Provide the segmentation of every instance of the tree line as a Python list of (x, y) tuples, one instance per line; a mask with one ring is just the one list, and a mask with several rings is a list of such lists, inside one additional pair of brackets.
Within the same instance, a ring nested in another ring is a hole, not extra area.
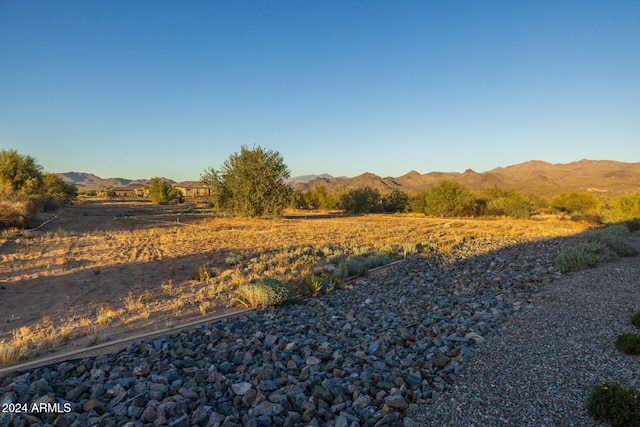
[(222, 211), (245, 216), (279, 216), (285, 208), (333, 210), (340, 210), (354, 214), (410, 212), (439, 217), (505, 216), (513, 218), (528, 218), (537, 213), (563, 213), (578, 219), (599, 222), (603, 220), (612, 221), (640, 221), (640, 194), (629, 195), (604, 202), (589, 192), (570, 192), (562, 193), (550, 199), (523, 194), (511, 189), (489, 188), (477, 194), (454, 181), (444, 180), (417, 194), (409, 194), (397, 189), (385, 194), (376, 189), (369, 187), (351, 189), (339, 188), (329, 191), (323, 186), (317, 186), (305, 191), (295, 191), (285, 182), (291, 175), (281, 155), (276, 151), (267, 150), (259, 146), (251, 149), (243, 145), (239, 153), (235, 153), (227, 159), (219, 170), (210, 167), (201, 177), (201, 181), (213, 190), (212, 204)]
[[(211, 190), (210, 202), (218, 211), (247, 217), (278, 216), (287, 208), (331, 210), (340, 210), (353, 214), (409, 212), (439, 217), (504, 216), (515, 218), (528, 218), (536, 213), (559, 212), (595, 222), (603, 220), (619, 222), (623, 221), (640, 223), (640, 194), (628, 195), (604, 202), (588, 192), (567, 192), (550, 199), (522, 194), (514, 190), (494, 187), (477, 194), (454, 181), (444, 180), (417, 194), (409, 194), (397, 189), (385, 194), (374, 188), (366, 187), (352, 189), (340, 188), (329, 191), (324, 186), (317, 186), (306, 191), (294, 191), (287, 181), (291, 174), (280, 153), (257, 146), (252, 147), (242, 146), (240, 151), (230, 155), (218, 169), (210, 167), (200, 176), (200, 181)], [(54, 174), (44, 173), (33, 157), (20, 155), (14, 150), (1, 150), (0, 155), (0, 226), (24, 221), (24, 213), (54, 203), (70, 202), (78, 191), (74, 186), (66, 184)], [(149, 190), (150, 199), (156, 203), (180, 202), (182, 194), (160, 178), (152, 178)]]
[(22, 155), (12, 149), (1, 149), (0, 154), (0, 228), (17, 227), (23, 227), (30, 224), (39, 210), (54, 210), (62, 203), (67, 203), (73, 200), (77, 194), (77, 188), (73, 185), (68, 184), (55, 174), (44, 172), (42, 166), (38, 164), (34, 158), (28, 155)]

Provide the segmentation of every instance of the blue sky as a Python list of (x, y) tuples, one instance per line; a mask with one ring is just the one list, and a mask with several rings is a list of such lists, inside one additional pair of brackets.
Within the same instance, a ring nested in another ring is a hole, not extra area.
[(31, 155), (50, 172), (85, 171), (103, 177), (197, 179), (208, 166), (218, 167), (243, 145), (257, 145), (281, 152), (293, 175), (328, 173), (335, 176), (355, 176), (368, 171), (383, 176), (399, 176), (409, 172), (487, 170), (535, 159), (562, 164), (586, 158), (640, 162), (640, 3), (636, 1), (372, 1), (230, 1), (16, 1), (0, 0), (0, 146)]

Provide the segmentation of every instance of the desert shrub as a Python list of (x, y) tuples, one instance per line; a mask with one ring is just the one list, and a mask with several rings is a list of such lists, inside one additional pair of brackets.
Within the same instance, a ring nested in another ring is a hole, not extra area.
[(305, 280), (306, 289), (311, 296), (316, 296), (320, 293), (327, 294), (331, 292), (335, 289), (336, 284), (334, 280), (324, 274), (318, 275), (313, 274), (313, 275), (307, 277)]
[(327, 261), (332, 264), (337, 266), (338, 265), (346, 261), (347, 257), (345, 255), (341, 254), (336, 254), (327, 257)]
[(593, 387), (587, 401), (586, 406), (589, 412), (593, 418), (599, 421), (605, 422), (615, 427), (636, 427), (640, 426), (640, 403), (638, 397), (638, 391), (632, 387), (627, 388), (616, 382), (603, 382)]
[(495, 187), (484, 191), (480, 202), (483, 206), (483, 213), (487, 215), (495, 215), (499, 216), (504, 215), (516, 218), (529, 218), (534, 212), (534, 203), (528, 198), (513, 190), (503, 190)]
[(319, 185), (310, 189), (303, 194), (304, 200), (307, 206), (312, 209), (321, 209), (330, 210), (339, 209), (340, 201), (342, 195), (341, 191), (336, 190), (328, 192), (325, 186)]
[(615, 344), (616, 348), (620, 351), (626, 354), (632, 355), (636, 355), (640, 354), (640, 336), (636, 333), (621, 333), (616, 337)]
[(242, 146), (240, 153), (233, 153), (224, 163), (220, 171), (210, 168), (201, 177), (201, 181), (212, 189), (212, 203), (218, 208), (225, 211), (243, 216), (256, 217), (265, 215), (272, 216), (280, 215), (285, 207), (289, 205), (293, 189), (286, 183), (286, 179), (290, 177), (290, 172), (281, 155), (276, 151), (266, 150), (259, 146), (252, 149)]
[(206, 265), (203, 265), (196, 268), (191, 276), (191, 279), (203, 282), (206, 282), (220, 274), (220, 269)]
[(382, 255), (371, 255), (367, 257), (366, 257), (364, 261), (365, 264), (368, 269), (370, 269), (381, 266), (389, 264), (391, 261), (389, 257)]
[(279, 305), (285, 302), (288, 298), (290, 293), (288, 288), (280, 281), (274, 278), (266, 277), (254, 283), (247, 283), (239, 287), (236, 291), (236, 298), (235, 300), (248, 307), (263, 307)]
[(608, 223), (623, 223), (632, 231), (640, 230), (640, 193), (635, 193), (637, 194), (625, 195), (610, 201), (604, 209), (604, 221)]
[(23, 227), (37, 214), (37, 207), (33, 200), (22, 193), (13, 191), (7, 184), (0, 186), (0, 228)]
[(382, 211), (387, 213), (400, 212), (405, 212), (409, 204), (409, 198), (408, 194), (395, 188), (392, 192), (382, 197), (381, 203)]
[(592, 268), (605, 261), (613, 260), (617, 258), (615, 254), (604, 245), (600, 243), (594, 242), (580, 241), (575, 245), (565, 249), (559, 253), (555, 261), (556, 268), (563, 273), (582, 270)]
[(640, 311), (638, 312), (636, 312), (631, 318), (631, 322), (634, 326), (639, 327), (640, 327)]
[(587, 242), (596, 242), (604, 245), (611, 251), (620, 257), (627, 257), (637, 255), (637, 250), (629, 243), (629, 237), (630, 233), (626, 227), (618, 225), (613, 225), (599, 230), (584, 237)]
[(561, 251), (556, 260), (556, 268), (562, 272), (576, 271), (594, 267), (601, 263), (615, 260), (621, 257), (633, 256), (637, 254), (637, 250), (631, 245), (628, 239), (629, 232), (625, 227), (619, 226), (611, 226), (604, 229), (588, 234), (581, 239), (573, 246)]
[(424, 213), (428, 215), (443, 217), (468, 216), (473, 216), (476, 212), (476, 201), (474, 195), (466, 188), (460, 184), (453, 181), (443, 180), (428, 189), (426, 195)]
[(232, 255), (228, 256), (225, 258), (225, 262), (228, 266), (232, 266), (240, 264), (243, 260), (244, 259), (243, 255), (239, 254), (240, 255)]
[(610, 225), (605, 228), (601, 230), (600, 231), (605, 234), (618, 237), (622, 237), (626, 238), (630, 236), (630, 232), (628, 228), (624, 226), (620, 225)]
[(68, 203), (74, 200), (77, 196), (77, 186), (65, 183), (59, 176), (51, 173), (45, 173), (43, 177), (43, 195), (48, 200), (63, 203)]
[(370, 187), (359, 188), (350, 190), (344, 194), (342, 196), (340, 200), (340, 207), (344, 210), (351, 213), (358, 213), (363, 214), (377, 212), (380, 210), (380, 205), (381, 195), (379, 191)]
[(424, 191), (419, 193), (412, 196), (409, 201), (409, 210), (414, 213), (425, 213), (426, 209), (426, 198), (428, 192)]
[(9, 185), (14, 192), (20, 192), (29, 195), (40, 194), (43, 181), (43, 177), (42, 166), (39, 165), (34, 158), (28, 155), (21, 155), (15, 150), (11, 149), (7, 150), (3, 149), (0, 152), (0, 185)]
[(364, 275), (368, 273), (368, 269), (366, 264), (361, 260), (353, 258), (350, 258), (340, 263), (340, 266), (345, 269), (347, 273), (347, 277), (352, 276), (360, 275)]
[(172, 202), (182, 202), (182, 193), (165, 180), (159, 177), (155, 177), (151, 179), (149, 190), (149, 197), (153, 203), (160, 204), (166, 204)]
[(577, 213), (584, 213), (597, 208), (600, 206), (600, 202), (593, 194), (584, 192), (571, 192), (569, 193), (562, 193), (551, 200), (550, 207), (558, 211), (570, 214)]

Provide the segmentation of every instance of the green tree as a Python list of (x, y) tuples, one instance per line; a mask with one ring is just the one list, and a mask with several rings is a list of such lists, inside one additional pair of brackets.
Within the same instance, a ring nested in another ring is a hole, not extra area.
[(569, 193), (562, 193), (551, 200), (550, 207), (556, 210), (570, 214), (575, 213), (584, 213), (596, 209), (600, 206), (600, 201), (592, 194), (584, 192), (571, 192)]
[(447, 180), (443, 180), (428, 189), (426, 193), (425, 204), (425, 213), (429, 215), (445, 217), (456, 216), (471, 216), (475, 215), (476, 207), (477, 204), (473, 193), (462, 185), (453, 181)]
[(74, 185), (65, 183), (59, 176), (51, 173), (45, 173), (43, 177), (43, 195), (48, 199), (64, 203), (72, 202), (77, 195), (77, 187)]
[(609, 223), (625, 223), (628, 228), (632, 231), (640, 230), (640, 193), (635, 193), (622, 196), (608, 202), (607, 206), (604, 213), (605, 221)]
[(312, 188), (303, 194), (309, 207), (313, 209), (325, 209), (330, 210), (339, 208), (342, 192), (338, 190), (328, 192), (325, 186), (320, 185)]
[(340, 202), (341, 208), (350, 213), (370, 213), (379, 211), (380, 207), (381, 194), (380, 194), (379, 190), (368, 187), (359, 188), (350, 190), (347, 193), (343, 194)]
[(426, 213), (426, 199), (427, 193), (424, 191), (414, 195), (410, 198), (409, 207), (411, 212), (418, 213)]
[(528, 218), (534, 213), (534, 204), (530, 199), (513, 190), (504, 190), (497, 187), (494, 187), (483, 191), (480, 202), (484, 207), (484, 214), (491, 215), (504, 215), (516, 218)]
[(153, 203), (160, 204), (166, 204), (170, 202), (182, 202), (182, 193), (178, 190), (172, 187), (167, 181), (162, 179), (163, 178), (155, 177), (151, 179), (149, 190), (149, 197)]
[(409, 196), (405, 192), (395, 189), (392, 192), (382, 197), (382, 201), (381, 202), (383, 211), (388, 213), (395, 212), (404, 212), (407, 208), (409, 204)]
[(28, 155), (21, 155), (15, 150), (11, 149), (7, 150), (3, 149), (0, 152), (0, 185), (9, 185), (13, 191), (21, 192), (27, 195), (36, 195), (42, 190), (43, 178), (42, 166), (39, 165), (34, 158)]
[(244, 216), (254, 217), (266, 215), (271, 216), (281, 215), (283, 209), (290, 203), (292, 188), (284, 181), (290, 177), (290, 172), (281, 155), (276, 151), (266, 150), (259, 146), (250, 149), (242, 145), (240, 153), (234, 153), (226, 160), (219, 171), (209, 167), (201, 177), (201, 181), (212, 189), (212, 200), (215, 206), (224, 211)]

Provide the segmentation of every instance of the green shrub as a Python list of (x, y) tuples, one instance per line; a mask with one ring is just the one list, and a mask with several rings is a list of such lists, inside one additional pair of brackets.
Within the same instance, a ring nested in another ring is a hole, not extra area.
[(472, 216), (476, 215), (476, 209), (477, 205), (475, 197), (471, 191), (455, 181), (443, 180), (429, 188), (426, 193), (426, 198), (424, 210), (424, 214), (441, 217)]
[(335, 289), (335, 281), (323, 274), (319, 275), (315, 275), (310, 276), (305, 279), (305, 283), (307, 290), (311, 296), (316, 296), (320, 293), (327, 294), (331, 292)]
[(609, 235), (618, 237), (622, 237), (626, 238), (630, 236), (630, 232), (628, 228), (622, 225), (610, 225), (605, 228), (599, 231), (605, 235)]
[(347, 277), (359, 275), (364, 275), (368, 273), (368, 269), (366, 264), (358, 259), (350, 258), (340, 264), (340, 266), (347, 270)]
[(396, 212), (405, 212), (409, 204), (409, 198), (408, 194), (400, 190), (394, 189), (391, 193), (386, 195), (382, 197), (381, 203), (383, 212), (389, 213)]
[(615, 345), (618, 350), (626, 354), (635, 355), (640, 354), (640, 336), (636, 333), (622, 333), (617, 336), (615, 341)]
[(529, 218), (534, 212), (534, 204), (529, 198), (522, 195), (514, 190), (503, 190), (495, 187), (485, 190), (482, 194), (483, 199), (479, 202), (484, 205), (484, 210), (483, 214), (490, 215), (504, 215), (516, 218)]
[(606, 260), (612, 260), (616, 258), (615, 254), (608, 249), (605, 245), (594, 242), (580, 241), (575, 245), (560, 252), (555, 261), (555, 265), (558, 270), (563, 273), (582, 270), (592, 268)]
[(599, 243), (603, 245), (620, 257), (625, 257), (637, 255), (637, 250), (631, 245), (628, 238), (630, 234), (627, 228), (623, 226), (616, 225), (614, 226), (610, 226), (587, 235), (584, 238), (585, 241)]
[(593, 418), (599, 421), (605, 422), (615, 427), (636, 427), (640, 426), (640, 403), (638, 399), (638, 392), (633, 386), (626, 389), (617, 382), (610, 383), (603, 382), (593, 387), (587, 401), (586, 405), (589, 412)]
[(347, 193), (343, 194), (340, 200), (340, 207), (344, 210), (351, 213), (358, 213), (363, 214), (377, 212), (381, 210), (381, 194), (379, 190), (367, 187), (349, 190)]
[(608, 223), (625, 223), (630, 230), (633, 231), (640, 229), (640, 193), (622, 196), (610, 201), (604, 210), (604, 220)]
[(629, 232), (624, 226), (611, 226), (586, 235), (579, 240), (577, 244), (562, 251), (556, 259), (556, 267), (559, 271), (564, 272), (576, 271), (594, 267), (601, 263), (615, 260), (621, 257), (627, 257), (636, 255), (637, 251), (630, 243), (628, 239)]
[(212, 191), (212, 203), (218, 208), (227, 212), (249, 217), (268, 216), (279, 216), (285, 207), (289, 205), (293, 191), (290, 185), (286, 181), (290, 176), (290, 172), (280, 153), (257, 146), (251, 149), (242, 145), (240, 153), (231, 154), (218, 171), (210, 167), (201, 177), (201, 182), (207, 185)]
[(631, 322), (634, 326), (639, 327), (640, 327), (640, 311), (638, 312), (636, 312), (631, 318)]
[(151, 179), (149, 190), (149, 197), (154, 204), (166, 204), (172, 202), (182, 202), (182, 193), (177, 189), (173, 188), (169, 182), (159, 177), (155, 177)]
[(279, 280), (270, 277), (266, 277), (254, 283), (248, 283), (238, 288), (236, 292), (236, 298), (235, 300), (248, 307), (263, 307), (279, 305), (285, 302), (288, 298), (290, 293), (288, 288)]
[(558, 211), (570, 214), (577, 213), (584, 213), (596, 209), (600, 206), (600, 202), (593, 194), (585, 192), (572, 192), (570, 193), (562, 193), (551, 200), (550, 207)]
[(228, 266), (232, 266), (240, 264), (243, 260), (245, 258), (241, 255), (230, 255), (225, 258), (225, 262)]

